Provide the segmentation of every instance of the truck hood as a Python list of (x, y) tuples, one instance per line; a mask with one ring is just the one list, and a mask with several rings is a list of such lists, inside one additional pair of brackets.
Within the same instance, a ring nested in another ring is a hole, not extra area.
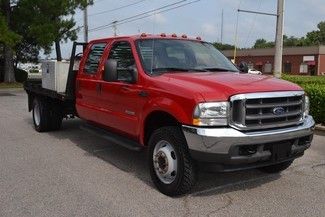
[[(167, 81), (169, 85), (181, 87), (187, 89), (191, 93), (195, 92), (201, 94), (205, 101), (222, 100), (228, 100), (230, 96), (243, 93), (263, 92), (282, 91), (293, 91), (302, 90), (298, 85), (291, 83), (287, 81), (275, 78), (272, 76), (256, 75), (235, 73), (233, 72), (217, 72), (183, 73), (177, 72), (179, 73), (166, 73), (160, 76), (159, 75), (160, 79)], [(176, 89), (171, 87), (171, 90)]]

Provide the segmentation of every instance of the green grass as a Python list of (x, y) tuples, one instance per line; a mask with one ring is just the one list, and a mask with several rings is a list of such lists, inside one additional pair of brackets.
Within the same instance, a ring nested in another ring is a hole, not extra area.
[(6, 83), (2, 82), (1, 84), (0, 82), (0, 89), (4, 89), (15, 88), (22, 88), (23, 86), (23, 84), (21, 83)]

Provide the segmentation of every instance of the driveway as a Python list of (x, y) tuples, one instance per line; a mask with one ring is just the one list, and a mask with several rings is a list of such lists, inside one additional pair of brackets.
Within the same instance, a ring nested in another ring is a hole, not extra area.
[(38, 133), (33, 129), (31, 115), (27, 110), (27, 95), (22, 91), (14, 91), (0, 90), (0, 217), (29, 216), (138, 216), (282, 216), (324, 216), (325, 212), (325, 134), (317, 131), (311, 148), (288, 169), (281, 174), (271, 175), (262, 173), (257, 170), (229, 173), (200, 173), (198, 182), (192, 193), (185, 196), (174, 198), (167, 197), (156, 190), (151, 181), (146, 163), (146, 155), (142, 152), (133, 152), (112, 144), (79, 128), (84, 122), (78, 119), (64, 121), (62, 130), (49, 133)]

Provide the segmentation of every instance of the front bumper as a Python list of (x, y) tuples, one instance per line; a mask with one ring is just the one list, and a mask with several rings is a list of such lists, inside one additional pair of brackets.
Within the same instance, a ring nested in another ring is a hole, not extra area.
[(223, 166), (219, 170), (234, 170), (268, 165), (290, 160), (303, 155), (303, 152), (310, 147), (315, 123), (311, 116), (307, 116), (301, 125), (285, 128), (247, 132), (237, 130), (233, 128), (206, 128), (187, 126), (183, 125), (182, 127), (192, 158), (201, 162), (217, 163)]

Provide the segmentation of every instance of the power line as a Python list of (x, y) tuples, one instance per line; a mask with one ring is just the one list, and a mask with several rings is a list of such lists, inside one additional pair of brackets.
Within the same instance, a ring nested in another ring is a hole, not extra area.
[[(244, 44), (244, 47), (247, 47), (248, 41), (250, 37), (252, 32), (254, 31), (252, 30), (256, 27), (255, 26), (257, 15), (256, 13), (253, 18), (253, 21), (252, 21), (250, 29)], [(262, 2), (262, 0), (259, 0), (258, 12), (260, 10)]]
[[(137, 19), (137, 18), (151, 14), (150, 16), (152, 16), (152, 13), (159, 11), (163, 9), (168, 8), (172, 6), (180, 4), (189, 0), (181, 0), (161, 7), (151, 10), (135, 15), (131, 16), (127, 18), (125, 18), (116, 22), (118, 22), (117, 24), (119, 25), (126, 21), (135, 19), (136, 21)], [(92, 29), (90, 29), (90, 31), (94, 31), (104, 29), (107, 27), (108, 29), (114, 23), (112, 22), (110, 23), (96, 27)]]
[[(136, 5), (145, 1), (147, 0), (142, 0), (129, 4), (125, 5), (115, 8), (108, 10), (107, 10), (101, 12), (90, 14), (89, 13), (89, 17), (94, 16), (95, 16), (111, 12), (126, 8), (132, 6)], [(95, 2), (101, 1), (103, 0), (99, 0)]]

